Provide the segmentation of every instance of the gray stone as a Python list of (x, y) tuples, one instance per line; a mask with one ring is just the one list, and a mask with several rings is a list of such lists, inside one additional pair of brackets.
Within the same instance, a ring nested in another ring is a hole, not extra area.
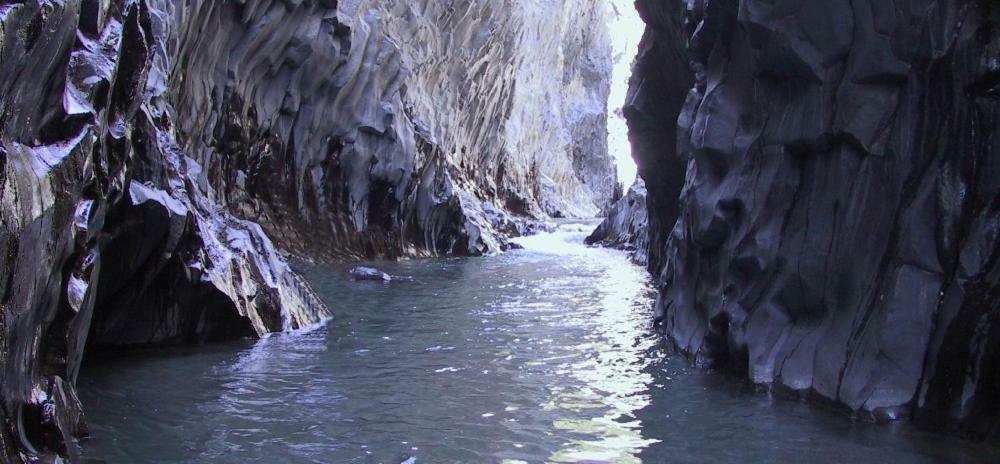
[(260, 335), (312, 325), (332, 315), (303, 279), (288, 267), (284, 251), (314, 262), (375, 257), (490, 254), (505, 248), (505, 236), (528, 233), (551, 214), (589, 215), (606, 206), (614, 171), (603, 134), (610, 59), (601, 0), (561, 0), (536, 4), (513, 1), (423, 2), (328, 1), (27, 0), (0, 5), (0, 234), (0, 461), (52, 461), (57, 455), (77, 460), (74, 440), (85, 428), (72, 390), (85, 349), (202, 342)]

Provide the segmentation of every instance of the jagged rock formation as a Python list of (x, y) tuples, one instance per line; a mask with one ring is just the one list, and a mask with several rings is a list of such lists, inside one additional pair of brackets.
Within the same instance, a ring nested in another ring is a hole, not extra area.
[(585, 239), (585, 244), (617, 248), (629, 252), (634, 262), (641, 265), (648, 265), (649, 236), (647, 206), (647, 191), (643, 179), (637, 179), (625, 196), (615, 203), (607, 216), (593, 233)]
[(637, 165), (639, 177), (644, 180), (647, 190), (648, 238), (648, 268), (655, 273), (662, 269), (665, 258), (667, 239), (677, 220), (679, 208), (677, 199), (684, 183), (687, 162), (677, 152), (677, 134), (676, 121), (693, 81), (686, 50), (687, 39), (684, 26), (685, 3), (668, 0), (638, 0), (635, 5), (647, 26), (635, 60), (627, 98), (623, 109), (629, 128), (629, 138)]
[[(996, 433), (1000, 416), (1000, 157), (997, 139), (1000, 120), (1000, 8), (990, 1), (919, 2), (697, 1), (649, 0), (639, 3), (649, 27), (634, 80), (630, 109), (641, 172), (650, 190), (651, 261), (660, 273), (662, 326), (680, 348), (704, 362), (735, 366), (755, 381), (823, 398), (868, 416), (883, 419), (906, 417), (980, 437)], [(674, 103), (683, 72), (672, 55), (686, 46), (696, 80), (682, 109)], [(656, 153), (654, 140), (669, 140), (677, 128), (678, 159), (667, 148)], [(679, 185), (677, 163), (687, 164), (678, 210), (670, 204)], [(671, 233), (665, 224), (676, 217)]]
[[(481, 212), (491, 206), (527, 217), (550, 215), (593, 215), (610, 197), (614, 168), (607, 151), (604, 127), (610, 56), (599, 0), (561, 0), (527, 6), (515, 1), (504, 7), (486, 1), (443, 4), (432, 2), (160, 2), (165, 13), (163, 26), (173, 38), (169, 52), (174, 65), (169, 80), (183, 147), (204, 166), (216, 199), (242, 217), (259, 223), (283, 246), (310, 257), (389, 256), (427, 252), (477, 255), (499, 250), (502, 238)], [(562, 78), (553, 87), (552, 75)]]
[(329, 316), (329, 311), (283, 261), (259, 226), (232, 216), (209, 197), (200, 165), (177, 148), (162, 82), (170, 63), (160, 51), (165, 37), (160, 32), (157, 11), (144, 2), (24, 2), (0, 6), (0, 75), (5, 76), (0, 92), (0, 312), (0, 462), (32, 461), (56, 454), (77, 460), (75, 440), (84, 430), (80, 405), (73, 391), (85, 347), (186, 342), (262, 334), (311, 325)]

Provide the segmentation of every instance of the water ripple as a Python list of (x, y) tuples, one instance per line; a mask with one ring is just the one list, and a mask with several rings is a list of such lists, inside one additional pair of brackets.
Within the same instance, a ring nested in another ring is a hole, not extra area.
[[(380, 265), (393, 275), (414, 276), (413, 280), (378, 286), (348, 281), (340, 268), (316, 270), (310, 277), (315, 287), (336, 310), (336, 318), (324, 328), (260, 340), (177, 351), (146, 353), (85, 366), (80, 388), (96, 436), (87, 446), (88, 459), (98, 462), (188, 462), (483, 463), (782, 462), (840, 462), (843, 455), (855, 462), (933, 462), (943, 455), (956, 462), (972, 453), (950, 442), (876, 428), (844, 427), (846, 421), (797, 403), (777, 406), (729, 378), (686, 369), (684, 361), (671, 359), (650, 327), (653, 292), (646, 272), (615, 251), (584, 247), (582, 240), (590, 226), (571, 225), (553, 233), (518, 240), (526, 249), (491, 258), (412, 261)], [(867, 443), (888, 445), (875, 454)]]

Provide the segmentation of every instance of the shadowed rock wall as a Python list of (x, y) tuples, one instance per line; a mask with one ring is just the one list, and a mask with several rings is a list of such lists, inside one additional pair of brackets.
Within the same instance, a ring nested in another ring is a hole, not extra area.
[(303, 327), (329, 317), (329, 311), (288, 267), (259, 226), (234, 217), (213, 200), (200, 164), (179, 150), (163, 84), (171, 64), (164, 54), (163, 13), (144, 1), (104, 2), (92, 1), (28, 2), (0, 5), (0, 118), (0, 403), (0, 460), (9, 463), (59, 455), (78, 460), (75, 438), (86, 433), (81, 408), (73, 390), (85, 346), (97, 347), (192, 342), (255, 335)]
[[(649, 27), (634, 80), (631, 117), (641, 172), (649, 187), (652, 238), (651, 261), (660, 276), (659, 322), (676, 344), (705, 364), (732, 365), (757, 382), (823, 398), (878, 420), (906, 417), (980, 437), (995, 434), (1000, 413), (1000, 266), (1000, 153), (997, 148), (1000, 70), (1000, 8), (990, 1), (921, 2), (845, 1), (821, 2), (709, 1), (679, 2), (640, 2)], [(647, 59), (649, 50), (674, 50), (686, 46), (695, 81), (681, 112), (653, 112), (671, 82), (661, 81), (680, 65)], [(648, 153), (657, 128), (665, 139), (676, 130), (679, 158), (660, 162)], [(686, 178), (679, 196), (675, 195), (678, 162), (686, 163)], [(677, 219), (672, 231), (664, 227), (673, 216)]]
[(649, 241), (648, 260), (649, 269), (655, 272), (662, 268), (665, 259), (667, 239), (678, 217), (679, 206), (677, 199), (684, 183), (687, 162), (677, 151), (677, 132), (676, 121), (693, 81), (686, 50), (685, 6), (683, 2), (658, 0), (638, 0), (636, 5), (641, 17), (647, 24), (633, 67), (633, 73), (630, 79), (628, 96), (623, 109), (629, 128), (629, 138), (640, 177), (644, 180), (647, 191), (648, 237)]

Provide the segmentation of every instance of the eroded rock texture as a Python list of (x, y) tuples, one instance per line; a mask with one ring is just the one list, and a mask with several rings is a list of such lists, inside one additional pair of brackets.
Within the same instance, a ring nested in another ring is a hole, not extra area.
[(526, 217), (592, 215), (610, 199), (614, 168), (607, 151), (604, 108), (609, 88), (610, 55), (600, 0), (554, 0), (525, 6), (520, 2), (326, 2), (322, 1), (176, 2), (160, 0), (166, 13), (162, 21), (170, 36), (172, 70), (169, 81), (183, 147), (205, 167), (214, 197), (242, 217), (260, 223), (280, 244), (309, 257), (391, 256), (428, 253), (481, 254), (498, 251), (504, 236), (482, 212), (490, 208)]
[(329, 311), (287, 265), (258, 225), (236, 218), (214, 201), (201, 165), (179, 149), (163, 83), (172, 64), (164, 53), (163, 14), (151, 3), (143, 1), (7, 2), (0, 6), (0, 150), (0, 401), (0, 462), (50, 460), (56, 455), (78, 459), (75, 439), (86, 430), (73, 388), (85, 347), (187, 342), (263, 334), (313, 324), (329, 316)]
[(593, 216), (610, 202), (615, 184), (615, 169), (607, 148), (607, 101), (610, 90), (611, 50), (606, 23), (608, 13), (604, 0), (543, 0), (538, 2), (479, 0), (457, 2), (365, 1), (380, 12), (388, 34), (400, 47), (404, 63), (413, 73), (407, 80), (404, 101), (414, 115), (419, 138), (432, 142), (436, 153), (422, 153), (426, 156), (443, 156), (448, 162), (457, 186), (512, 212), (524, 215)]
[(594, 232), (584, 240), (587, 245), (598, 245), (616, 248), (629, 252), (634, 262), (641, 265), (648, 265), (649, 238), (647, 204), (647, 191), (643, 179), (637, 179), (626, 194), (611, 208), (606, 217)]
[[(640, 4), (650, 25), (637, 68), (631, 109), (642, 173), (649, 186), (653, 239), (651, 259), (661, 271), (661, 323), (679, 347), (707, 363), (735, 365), (755, 381), (821, 397), (875, 418), (909, 417), (980, 437), (996, 433), (1000, 408), (1000, 147), (997, 142), (1000, 107), (1000, 8), (992, 1), (719, 1), (686, 2), (647, 1)], [(650, 58), (650, 50), (674, 51), (686, 44), (696, 80), (678, 117), (655, 103), (673, 94), (661, 89), (677, 64)], [(675, 199), (675, 160), (657, 165), (648, 144), (657, 125), (666, 139), (678, 127), (677, 146), (688, 173), (680, 197), (679, 219), (669, 236), (664, 221), (677, 213), (665, 203)], [(660, 257), (658, 242), (667, 241)]]
[(686, 50), (685, 3), (671, 0), (638, 0), (635, 5), (647, 26), (635, 60), (627, 98), (623, 109), (629, 128), (629, 138), (640, 176), (645, 182), (647, 193), (648, 228), (649, 232), (648, 265), (650, 270), (656, 272), (662, 268), (665, 259), (667, 239), (677, 220), (679, 208), (677, 199), (684, 183), (687, 162), (677, 151), (677, 132), (676, 121), (693, 81)]

